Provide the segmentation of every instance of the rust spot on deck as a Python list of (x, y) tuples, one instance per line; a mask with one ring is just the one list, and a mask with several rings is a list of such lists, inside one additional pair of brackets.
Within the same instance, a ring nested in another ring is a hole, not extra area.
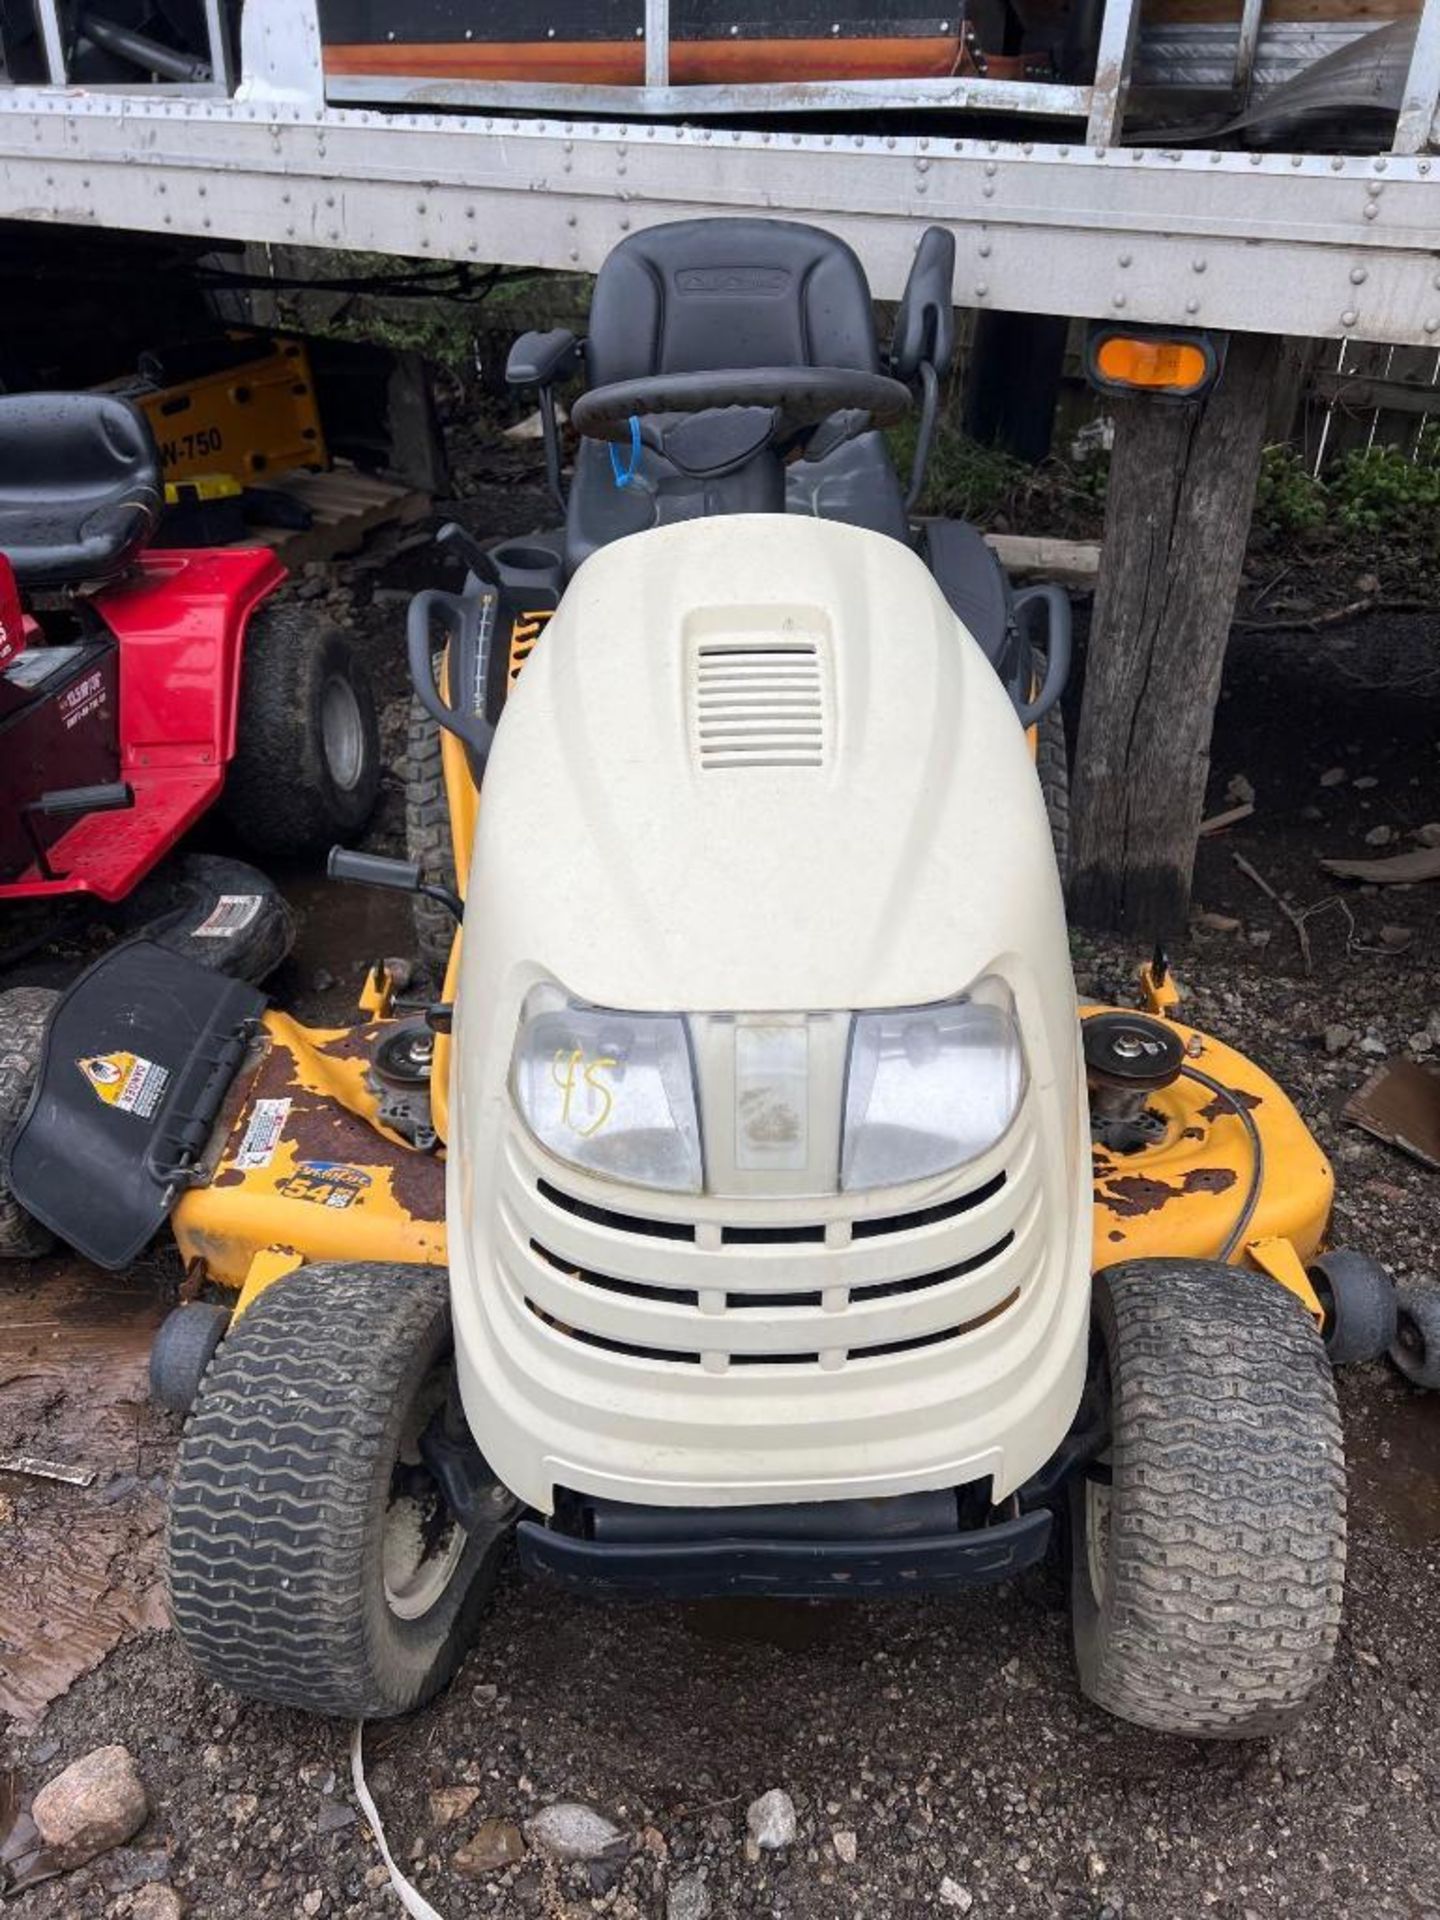
[(1123, 1218), (1132, 1218), (1155, 1212), (1174, 1201), (1198, 1193), (1218, 1193), (1226, 1191), (1236, 1183), (1237, 1175), (1233, 1170), (1222, 1168), (1200, 1168), (1188, 1171), (1179, 1182), (1170, 1182), (1139, 1175), (1120, 1176), (1107, 1181), (1098, 1198), (1109, 1210)]
[(1239, 1089), (1227, 1089), (1227, 1099), (1223, 1100), (1218, 1096), (1214, 1096), (1197, 1111), (1202, 1117), (1213, 1122), (1221, 1118), (1233, 1115), (1232, 1102), (1248, 1111), (1253, 1110), (1262, 1104), (1262, 1096)]

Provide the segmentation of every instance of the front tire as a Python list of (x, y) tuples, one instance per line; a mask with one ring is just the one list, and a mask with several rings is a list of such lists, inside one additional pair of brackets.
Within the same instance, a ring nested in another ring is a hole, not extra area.
[(23, 1209), (8, 1187), (8, 1158), (10, 1143), (27, 1108), (42, 1056), (46, 1026), (60, 994), (48, 988), (20, 987), (0, 993), (0, 1258), (21, 1260), (39, 1257), (51, 1251), (56, 1243), (53, 1235)]
[(250, 1696), (353, 1719), (401, 1715), (437, 1693), (454, 1672), (493, 1576), (496, 1558), (491, 1536), (467, 1536), (452, 1516), (419, 1453), (419, 1436), (444, 1400), (453, 1364), (447, 1278), (434, 1268), (361, 1264), (307, 1266), (268, 1287), (239, 1319), (211, 1362), (184, 1436), (171, 1498), (168, 1561), (172, 1613), (183, 1642), (207, 1676)]
[(1333, 1375), (1315, 1325), (1288, 1293), (1266, 1278), (1217, 1263), (1159, 1259), (1108, 1268), (1094, 1280), (1096, 1360), (1109, 1382), (1110, 1454), (1071, 1484), (1072, 1619), (1081, 1686), (1091, 1699), (1120, 1717), (1165, 1733), (1242, 1739), (1269, 1734), (1296, 1716), (1326, 1676), (1338, 1638), (1345, 1562), (1345, 1469)]
[(325, 854), (333, 844), (350, 842), (367, 825), (378, 795), (381, 767), (378, 725), (369, 677), (348, 641), (334, 628), (323, 625), (302, 605), (273, 600), (263, 603), (250, 617), (243, 650), (236, 750), (221, 803), (232, 828), (245, 843), (262, 854), (296, 858)]

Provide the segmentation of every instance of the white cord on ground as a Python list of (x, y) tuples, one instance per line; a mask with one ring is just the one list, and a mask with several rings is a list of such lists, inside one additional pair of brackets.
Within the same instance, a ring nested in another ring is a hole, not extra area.
[(358, 1802), (378, 1843), (393, 1888), (406, 1911), (415, 1920), (443, 1920), (443, 1916), (427, 1901), (399, 1869), (391, 1855), (379, 1813), (365, 1780), (363, 1758), (364, 1721), (356, 1721), (353, 1731), (351, 1746), (352, 1781)]

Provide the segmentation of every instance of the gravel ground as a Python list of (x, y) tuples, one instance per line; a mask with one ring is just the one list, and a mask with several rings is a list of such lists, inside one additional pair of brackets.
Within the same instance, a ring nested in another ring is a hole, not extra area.
[[(1303, 1725), (1272, 1741), (1211, 1747), (1152, 1736), (1105, 1718), (1076, 1692), (1062, 1584), (1054, 1567), (967, 1598), (839, 1605), (600, 1606), (505, 1579), (459, 1680), (431, 1709), (370, 1733), (368, 1773), (395, 1851), (442, 1916), (712, 1920), (968, 1913), (1161, 1920), (1208, 1911), (1235, 1920), (1290, 1914), (1413, 1920), (1440, 1910), (1440, 1396), (1425, 1400), (1377, 1365), (1343, 1377), (1353, 1527), (1345, 1629), (1332, 1681)], [(1385, 1052), (1406, 1049), (1440, 1007), (1439, 888), (1339, 894), (1314, 867), (1315, 853), (1362, 852), (1376, 823), (1402, 834), (1440, 814), (1440, 646), (1430, 622), (1393, 620), (1316, 636), (1249, 636), (1232, 648), (1215, 744), (1214, 811), (1237, 774), (1256, 788), (1257, 815), (1202, 850), (1198, 905), (1242, 924), (1175, 944), (1191, 1020), (1252, 1053), (1288, 1088), (1337, 1166), (1337, 1239), (1377, 1253), (1398, 1276), (1434, 1273), (1440, 1177), (1339, 1123), (1338, 1106)], [(55, 1703), (37, 1729), (0, 1735), (0, 1759), (32, 1787), (98, 1743), (121, 1740), (136, 1754), (155, 1812), (131, 1846), (13, 1900), (18, 1920), (121, 1915), (141, 1881), (168, 1879), (199, 1920), (399, 1913), (349, 1788), (346, 1728), (236, 1701), (197, 1680), (171, 1635), (153, 1631), (130, 1641)], [(345, 1008), (366, 955), (403, 946), (403, 902), (291, 877), (302, 937), (275, 996), (312, 1017)], [(628, 1840), (600, 1865), (519, 1864), (467, 1876), (453, 1858), (486, 1816), (519, 1824), (555, 1800), (581, 1800), (615, 1819)], [(392, 754), (404, 728), (397, 593), (427, 576), (424, 558), (408, 554), (379, 574), (349, 571), (333, 599), (378, 667)], [(533, 457), (464, 478), (460, 506), (483, 531), (517, 530), (534, 519)], [(107, 1499), (104, 1480), (86, 1493), (0, 1479), (16, 1529), (63, 1501), (81, 1530)], [(746, 1806), (776, 1786), (794, 1798), (799, 1838), (787, 1851), (746, 1856)], [(1081, 990), (1123, 996), (1138, 956), (1131, 946), (1076, 938)], [(1311, 917), (1316, 971), (1303, 973), (1292, 926), (1232, 864), (1238, 850)], [(135, 1448), (147, 1476), (164, 1470), (174, 1444), (163, 1418), (136, 1409)], [(373, 840), (385, 847), (398, 833), (398, 783), (391, 782)], [(133, 1280), (158, 1295), (175, 1279), (162, 1259)], [(64, 966), (65, 951), (32, 957), (12, 979)], [(52, 1282), (66, 1262), (37, 1263), (16, 1285)], [(1408, 927), (1409, 945), (1392, 952), (1378, 937), (1382, 925)], [(37, 1443), (0, 1426), (0, 1446)]]

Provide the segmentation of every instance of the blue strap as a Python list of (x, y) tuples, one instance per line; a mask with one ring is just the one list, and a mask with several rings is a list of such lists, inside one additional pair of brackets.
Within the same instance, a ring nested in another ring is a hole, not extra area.
[(615, 442), (608, 442), (608, 448), (614, 481), (617, 489), (624, 489), (632, 483), (639, 465), (641, 449), (639, 416), (631, 415), (629, 419), (630, 440), (628, 464), (622, 465), (622, 459)]

